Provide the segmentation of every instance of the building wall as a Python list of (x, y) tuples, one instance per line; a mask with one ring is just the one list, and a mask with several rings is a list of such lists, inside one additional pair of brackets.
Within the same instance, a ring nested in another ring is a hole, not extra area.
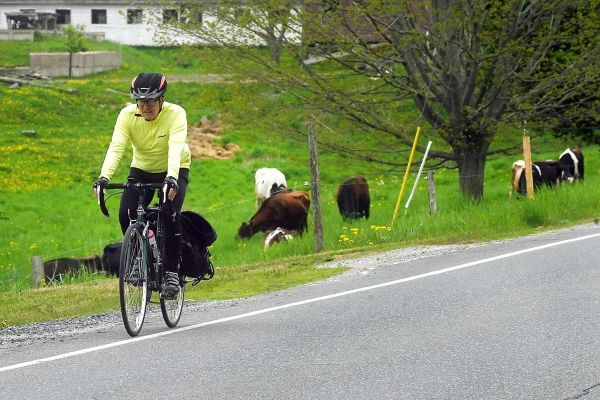
[[(50, 12), (55, 13), (57, 9), (66, 9), (71, 10), (71, 25), (83, 25), (86, 32), (100, 32), (106, 34), (104, 39), (130, 45), (159, 45), (154, 28), (148, 24), (148, 18), (158, 10), (146, 8), (143, 11), (143, 23), (139, 24), (127, 24), (127, 9), (132, 9), (136, 7), (132, 5), (90, 4), (75, 5), (71, 3), (67, 4), (57, 2), (52, 4), (30, 3), (20, 2), (8, 3), (3, 0), (0, 4), (0, 30), (8, 28), (5, 12), (17, 12), (23, 9), (33, 9), (38, 12)], [(92, 24), (92, 9), (106, 9), (107, 24)]]
[[(38, 12), (49, 12), (54, 13), (58, 10), (71, 10), (71, 25), (84, 25), (84, 31), (92, 33), (103, 33), (106, 40), (129, 45), (140, 45), (155, 46), (162, 45), (156, 28), (157, 22), (162, 22), (162, 8), (154, 7), (139, 3), (139, 8), (143, 8), (142, 24), (127, 24), (127, 10), (138, 8), (137, 4), (133, 5), (134, 0), (129, 1), (123, 0), (108, 0), (104, 1), (98, 0), (40, 0), (30, 3), (26, 1), (8, 0), (0, 0), (0, 31), (8, 29), (5, 13), (10, 12), (18, 12), (23, 9), (32, 9)], [(242, 42), (249, 45), (264, 45), (263, 41), (251, 35), (246, 38), (238, 37), (231, 28), (223, 23), (220, 27), (226, 39), (229, 34), (232, 38), (232, 43), (238, 44)], [(198, 43), (198, 38), (185, 37), (174, 34), (166, 34), (170, 44), (180, 44), (194, 42)], [(105, 9), (107, 24), (92, 24), (92, 9)], [(204, 12), (203, 17), (203, 23), (212, 23), (217, 18), (210, 12)], [(292, 32), (287, 32), (288, 40), (298, 41), (300, 37)], [(180, 9), (179, 2), (172, 2), (172, 9)]]

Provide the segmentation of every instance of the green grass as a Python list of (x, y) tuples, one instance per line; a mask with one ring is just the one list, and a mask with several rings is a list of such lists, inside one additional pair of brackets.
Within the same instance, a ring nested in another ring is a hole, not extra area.
[[(303, 237), (263, 250), (260, 234), (246, 242), (235, 238), (238, 226), (255, 212), (254, 171), (263, 166), (277, 167), (285, 173), (289, 186), (301, 190), (310, 190), (304, 183), (310, 181), (309, 158), (306, 138), (293, 133), (294, 128), (305, 132), (308, 113), (291, 94), (278, 92), (257, 83), (201, 83), (195, 77), (223, 71), (217, 61), (230, 62), (215, 49), (193, 50), (198, 57), (189, 68), (178, 64), (180, 49), (132, 47), (97, 41), (98, 48), (123, 51), (123, 69), (78, 79), (58, 79), (52, 83), (55, 87), (76, 89), (78, 93), (68, 94), (52, 88), (24, 87), (15, 90), (0, 84), (3, 106), (0, 121), (0, 272), (0, 324), (10, 325), (117, 309), (116, 279), (93, 275), (71, 277), (62, 285), (30, 290), (30, 257), (40, 254), (45, 260), (63, 257), (78, 257), (101, 254), (104, 245), (118, 241), (121, 235), (116, 218), (107, 219), (100, 214), (90, 188), (99, 171), (119, 109), (129, 100), (126, 94), (130, 79), (141, 70), (162, 71), (170, 78), (168, 100), (186, 107), (190, 124), (195, 124), (204, 116), (219, 121), (225, 130), (220, 143), (234, 142), (241, 147), (233, 160), (194, 160), (184, 208), (198, 211), (214, 225), (219, 237), (211, 249), (217, 270), (215, 278), (189, 290), (187, 299), (207, 300), (243, 297), (297, 285), (341, 273), (341, 269), (314, 269), (314, 265), (341, 255), (370, 252), (404, 246), (439, 243), (468, 242), (508, 237), (597, 219), (600, 214), (598, 146), (586, 146), (586, 182), (537, 194), (534, 200), (508, 200), (511, 164), (521, 156), (491, 158), (486, 165), (484, 200), (477, 205), (459, 195), (457, 170), (438, 170), (435, 174), (438, 214), (428, 215), (427, 183), (422, 180), (406, 214), (403, 207), (413, 185), (414, 169), (395, 226), (390, 226), (404, 171), (366, 164), (320, 149), (320, 181), (326, 253), (314, 255), (313, 219), (309, 217), (309, 230)], [(344, 223), (335, 204), (336, 188), (345, 177), (362, 173), (369, 181), (372, 202), (371, 219)], [(31, 43), (19, 43), (20, 51), (13, 42), (0, 42), (0, 65), (18, 65), (27, 45), (31, 51), (58, 50), (61, 44), (58, 38), (47, 38)], [(332, 129), (318, 128), (318, 135), (338, 135), (368, 150), (373, 148), (373, 140), (331, 116), (321, 116)], [(556, 158), (569, 143), (544, 136), (531, 139), (535, 159)], [(414, 131), (418, 122), (413, 107), (398, 108), (397, 120), (405, 122), (407, 130)], [(516, 144), (521, 140), (515, 130), (504, 129), (497, 143)], [(424, 129), (421, 141), (434, 140), (434, 149), (446, 149), (430, 130)], [(113, 181), (125, 179), (129, 160), (123, 160)], [(118, 198), (111, 197), (107, 203), (113, 217), (117, 214)], [(38, 135), (29, 138), (20, 132), (32, 128)]]

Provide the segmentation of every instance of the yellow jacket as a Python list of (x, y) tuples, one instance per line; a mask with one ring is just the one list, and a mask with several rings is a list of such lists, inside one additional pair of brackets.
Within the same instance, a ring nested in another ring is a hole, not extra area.
[(137, 106), (133, 104), (128, 105), (122, 109), (116, 121), (111, 142), (108, 149), (101, 171), (100, 175), (110, 179), (116, 170), (126, 148), (131, 144), (133, 151), (131, 166), (150, 173), (167, 172), (167, 175), (178, 179), (179, 168), (189, 168), (191, 163), (191, 154), (188, 146), (185, 141), (187, 137), (187, 121), (185, 109), (173, 103), (164, 102), (161, 111), (153, 121), (146, 121), (143, 117), (139, 116)]

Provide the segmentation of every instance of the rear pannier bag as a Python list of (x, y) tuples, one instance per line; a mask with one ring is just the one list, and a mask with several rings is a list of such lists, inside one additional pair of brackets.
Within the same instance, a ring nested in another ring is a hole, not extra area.
[(216, 232), (207, 220), (200, 215), (192, 211), (181, 211), (182, 241), (182, 260), (181, 267), (184, 275), (192, 278), (196, 278), (196, 283), (202, 280), (207, 280), (212, 278), (214, 274), (214, 268), (210, 258), (210, 253), (207, 248), (218, 238)]

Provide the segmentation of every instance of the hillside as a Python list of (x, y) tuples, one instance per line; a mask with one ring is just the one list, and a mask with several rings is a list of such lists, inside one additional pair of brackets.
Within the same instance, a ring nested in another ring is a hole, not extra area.
[[(294, 131), (306, 132), (307, 114), (295, 98), (238, 76), (224, 75), (217, 61), (221, 58), (215, 49), (159, 49), (135, 48), (107, 43), (102, 46), (124, 52), (122, 70), (76, 79), (57, 79), (52, 82), (53, 88), (26, 86), (16, 89), (0, 83), (0, 97), (4, 100), (0, 122), (0, 206), (0, 291), (12, 291), (28, 287), (31, 256), (40, 255), (45, 260), (64, 257), (78, 257), (101, 254), (103, 247), (120, 239), (118, 221), (102, 217), (92, 196), (91, 185), (98, 174), (119, 109), (128, 102), (127, 89), (131, 78), (143, 69), (163, 72), (170, 79), (167, 100), (181, 105), (187, 109), (192, 143), (198, 139), (200, 149), (192, 164), (190, 184), (184, 208), (198, 211), (214, 225), (219, 237), (211, 250), (215, 265), (219, 268), (216, 278), (205, 286), (214, 298), (234, 297), (245, 293), (236, 282), (266, 280), (249, 292), (271, 290), (319, 278), (337, 272), (314, 271), (307, 255), (313, 254), (314, 244), (312, 215), (309, 219), (309, 232), (301, 238), (264, 250), (259, 235), (246, 242), (235, 238), (238, 226), (255, 212), (254, 171), (263, 166), (275, 167), (285, 172), (290, 188), (310, 191), (309, 154), (306, 139)], [(394, 226), (390, 224), (404, 172), (348, 158), (320, 149), (320, 168), (326, 255), (322, 259), (331, 258), (338, 254), (427, 243), (465, 242), (510, 236), (541, 229), (569, 225), (597, 218), (600, 207), (597, 201), (598, 147), (583, 147), (586, 158), (586, 181), (582, 184), (540, 193), (534, 201), (508, 201), (511, 165), (520, 155), (490, 157), (486, 168), (484, 201), (474, 204), (460, 197), (456, 170), (439, 169), (434, 173), (439, 214), (429, 215), (427, 183), (421, 180), (407, 214), (402, 207), (400, 217)], [(369, 182), (372, 202), (370, 219), (346, 223), (340, 218), (335, 201), (336, 188), (345, 177), (363, 174)], [(532, 138), (535, 159), (556, 158), (570, 143), (542, 135)], [(352, 128), (334, 120), (334, 125), (318, 126), (318, 135), (354, 135)], [(6, 59), (15, 52), (12, 43), (0, 43), (0, 65), (19, 65)], [(520, 137), (508, 132), (497, 139), (505, 144), (520, 142)], [(73, 277), (72, 282), (103, 280), (101, 275)], [(128, 161), (122, 161), (115, 181), (125, 179)], [(440, 146), (433, 132), (424, 131), (421, 141), (434, 140), (433, 147)], [(417, 168), (413, 168), (402, 206), (410, 194)], [(109, 210), (116, 216), (118, 201), (118, 195), (108, 200)], [(35, 130), (35, 136), (24, 136), (23, 130)], [(412, 119), (413, 125), (405, 128), (414, 131), (419, 121)], [(190, 67), (184, 67), (183, 58), (193, 61)], [(59, 89), (74, 89), (77, 93), (65, 93)], [(46, 46), (56, 48), (59, 44), (49, 41)], [(31, 45), (39, 51), (40, 43)]]

